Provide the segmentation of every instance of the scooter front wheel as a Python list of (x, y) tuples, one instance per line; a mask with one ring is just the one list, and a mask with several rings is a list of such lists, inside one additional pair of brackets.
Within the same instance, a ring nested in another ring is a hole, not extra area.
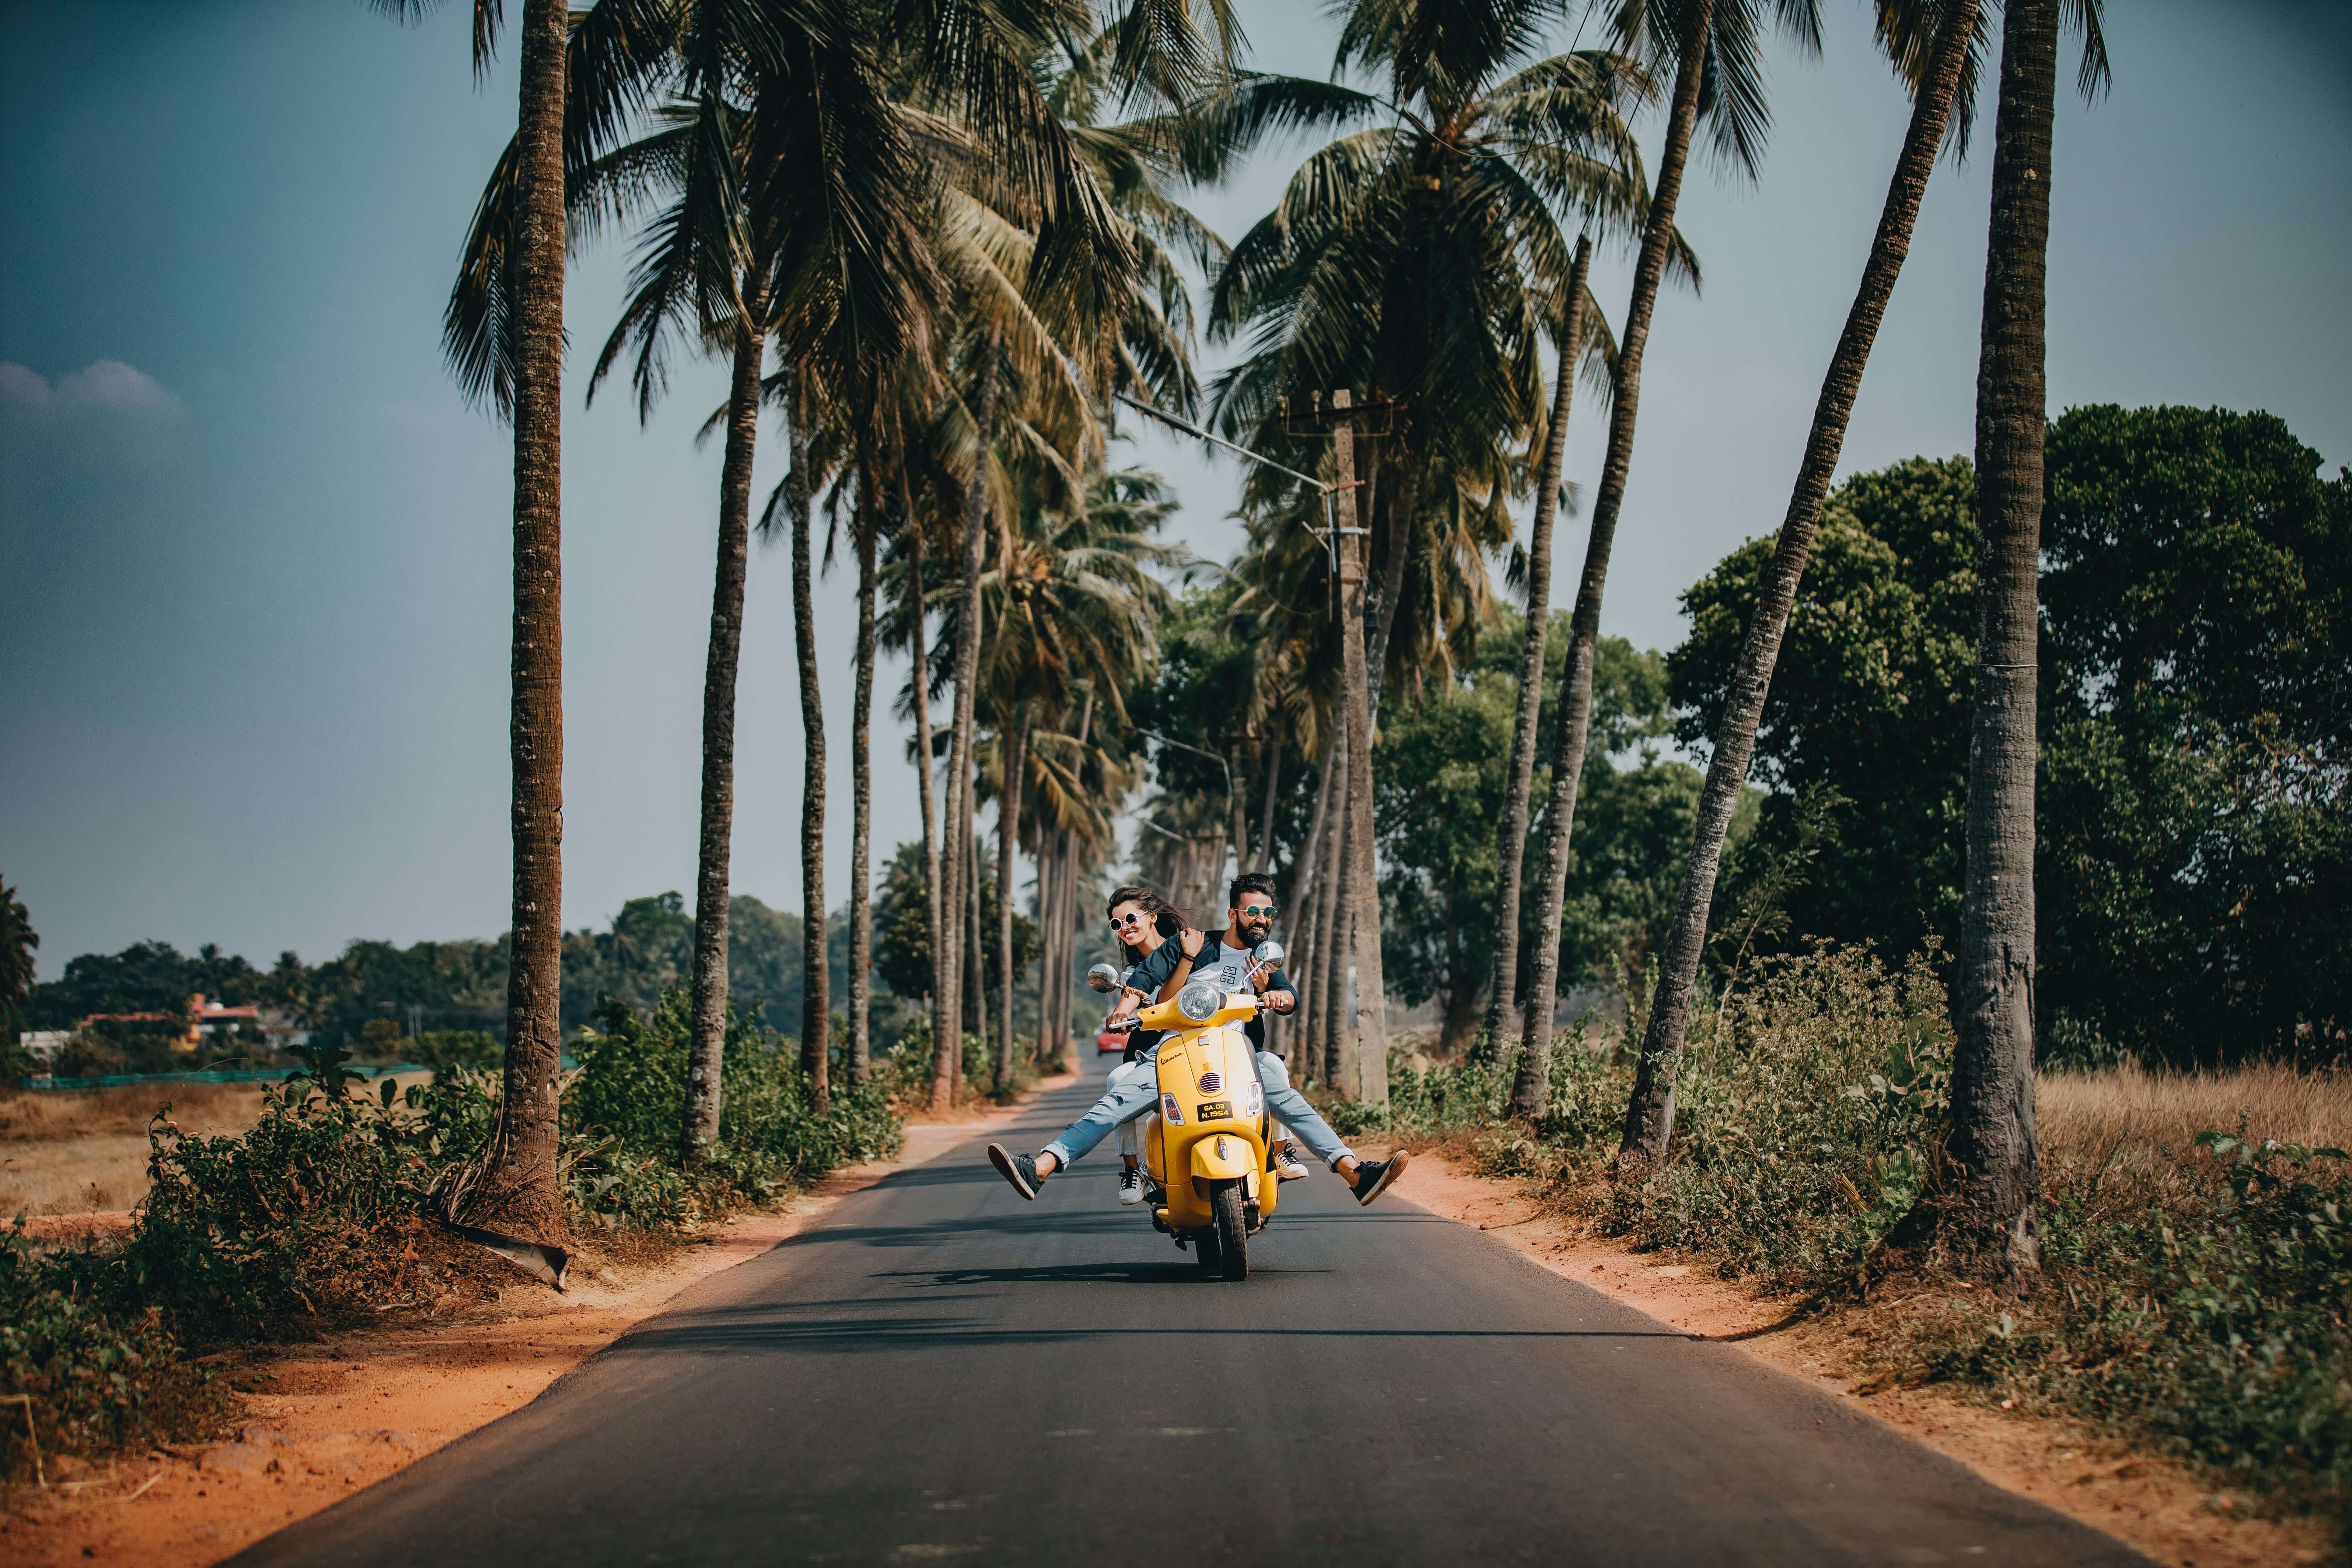
[[(1218, 1257), (1225, 1280), (1235, 1281), (1245, 1279), (1248, 1272), (1246, 1221), (1241, 1181), (1221, 1182), (1211, 1195)], [(1211, 1262), (1204, 1247), (1202, 1264)]]

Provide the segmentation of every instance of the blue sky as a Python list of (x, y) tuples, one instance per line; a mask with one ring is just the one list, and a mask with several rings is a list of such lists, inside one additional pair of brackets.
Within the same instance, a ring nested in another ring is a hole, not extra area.
[[(473, 89), (463, 4), (404, 30), (349, 1), (0, 0), (0, 870), (29, 903), (48, 977), (71, 955), (148, 938), (320, 960), (352, 939), (492, 934), (505, 926), (509, 449), (502, 430), (462, 405), (438, 360), (438, 316), (471, 202), (513, 122), (509, 62)], [(2051, 281), (2051, 402), (2172, 402), (2272, 409), (2334, 465), (2352, 460), (2352, 20), (2343, 5), (2147, 0), (2110, 9), (2115, 91), (2089, 110), (2069, 96), (2059, 112)], [(1900, 138), (1906, 105), (1872, 54), (1862, 5), (1827, 0), (1823, 59), (1772, 58), (1775, 129), (1759, 183), (1698, 174), (1681, 217), (1707, 269), (1704, 296), (1669, 295), (1658, 316), (1605, 627), (1652, 647), (1681, 638), (1676, 595), (1733, 543), (1776, 525)], [(690, 369), (648, 427), (621, 395), (583, 410), (583, 375), (620, 299), (624, 249), (585, 256), (569, 285), (574, 376), (566, 404), (567, 923), (602, 922), (628, 896), (692, 886), (701, 673), (719, 454), (692, 433), (724, 392), (719, 368)], [(1844, 471), (1969, 449), (1989, 144), (1937, 171), (1845, 446)], [(734, 877), (738, 889), (796, 909), (800, 756), (784, 556), (754, 550), (745, 644)], [(1128, 455), (1165, 469), (1185, 501), (1177, 534), (1213, 558), (1234, 549), (1232, 470), (1149, 434)], [(1244, 5), (1259, 66), (1325, 74), (1333, 30), (1318, 7)], [(1297, 148), (1277, 149), (1195, 206), (1230, 239), (1270, 206)], [(914, 781), (896, 734), (877, 737), (878, 858), (916, 823)], [(848, 712), (850, 596), (838, 581), (819, 596), (818, 627), (835, 732)], [(1581, 419), (1569, 447), (1570, 478), (1589, 484), (1600, 462), (1599, 426)], [(1626, 258), (1604, 255), (1594, 286), (1613, 321), (1623, 306)], [(847, 818), (835, 810), (829, 901), (844, 897)], [(1571, 522), (1554, 594), (1564, 600), (1582, 550)], [(782, 473), (772, 428), (755, 479), (762, 493)]]

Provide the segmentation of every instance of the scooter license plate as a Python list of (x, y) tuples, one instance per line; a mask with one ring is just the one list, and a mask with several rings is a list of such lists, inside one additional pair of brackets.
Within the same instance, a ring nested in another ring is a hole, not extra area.
[(1204, 1101), (1197, 1108), (1196, 1116), (1198, 1121), (1204, 1122), (1212, 1120), (1230, 1119), (1232, 1115), (1231, 1102), (1223, 1100)]

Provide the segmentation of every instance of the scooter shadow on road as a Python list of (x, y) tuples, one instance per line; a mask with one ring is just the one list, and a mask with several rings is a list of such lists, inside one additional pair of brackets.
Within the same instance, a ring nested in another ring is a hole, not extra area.
[[(928, 1279), (939, 1287), (1030, 1283), (1115, 1283), (1171, 1285), (1224, 1285), (1221, 1277), (1190, 1261), (1149, 1264), (1128, 1261), (1109, 1261), (1101, 1263), (993, 1268), (971, 1268), (882, 1272), (872, 1277), (878, 1279)], [(1328, 1274), (1330, 1269), (1260, 1268), (1252, 1270), (1252, 1279)]]

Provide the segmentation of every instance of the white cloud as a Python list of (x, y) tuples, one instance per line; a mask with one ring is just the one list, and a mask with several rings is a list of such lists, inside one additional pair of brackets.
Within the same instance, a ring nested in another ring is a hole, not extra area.
[(102, 359), (50, 381), (21, 363), (0, 361), (0, 434), (12, 444), (39, 442), (57, 451), (83, 457), (108, 455), (151, 462), (168, 454), (186, 410), (182, 399), (147, 373), (119, 360)]

